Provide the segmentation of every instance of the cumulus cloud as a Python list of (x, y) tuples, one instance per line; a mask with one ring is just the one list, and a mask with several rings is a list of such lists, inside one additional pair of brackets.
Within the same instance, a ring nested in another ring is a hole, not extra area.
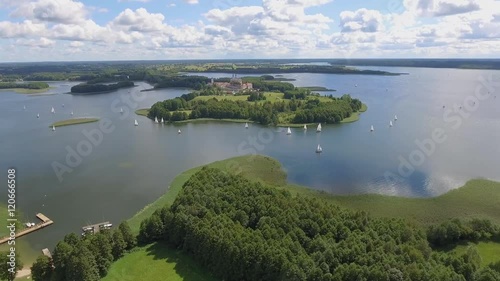
[(83, 22), (86, 19), (88, 12), (83, 3), (70, 0), (40, 0), (33, 2), (22, 2), (11, 14), (12, 17), (20, 17), (36, 21), (55, 23), (74, 24)]
[(53, 46), (56, 42), (53, 40), (48, 39), (44, 37), (39, 38), (41, 39), (20, 39), (16, 40), (16, 45), (17, 45), (34, 48), (48, 48)]
[(353, 12), (351, 11), (343, 11), (340, 15), (340, 25), (342, 32), (352, 32), (356, 31), (369, 32), (376, 32), (381, 30), (383, 25), (383, 18), (380, 12), (376, 10), (368, 10), (363, 8)]
[(186, 4), (192, 4), (190, 5), (197, 4), (200, 2), (197, 0), (184, 0), (184, 2), (188, 3)]
[(419, 16), (430, 17), (435, 17), (446, 16), (471, 12), (476, 11), (480, 9), (480, 5), (478, 0), (404, 0), (404, 5), (408, 10), (416, 12)]
[(145, 8), (140, 8), (132, 12), (132, 9), (127, 9), (119, 14), (113, 21), (113, 24), (117, 26), (122, 27), (129, 31), (148, 32), (160, 31), (163, 27), (163, 21), (165, 18), (162, 14), (158, 13), (149, 13)]
[(11, 22), (5, 21), (0, 22), (0, 37), (7, 38), (12, 38), (32, 36), (42, 36), (46, 33), (46, 28), (45, 24), (41, 23), (35, 23), (30, 20), (25, 20), (25, 21), (18, 23)]

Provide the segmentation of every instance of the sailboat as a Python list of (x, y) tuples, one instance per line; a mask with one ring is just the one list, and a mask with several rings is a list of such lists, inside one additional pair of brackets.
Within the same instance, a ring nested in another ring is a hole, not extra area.
[(164, 119), (162, 117), (161, 119), (161, 123), (164, 123)]
[(373, 124), (370, 129), (371, 132), (375, 131), (374, 130)]
[(317, 132), (321, 132), (322, 129), (321, 124), (320, 122), (317, 127), (316, 133)]
[(397, 121), (398, 120), (397, 115), (395, 115), (394, 120)]
[(249, 128), (248, 123), (245, 123), (245, 128), (248, 129)]
[(122, 107), (120, 110), (120, 113), (123, 113), (124, 112)]
[(56, 130), (54, 125), (53, 127), (52, 125), (52, 131), (55, 131)]
[(158, 123), (158, 119), (159, 118), (155, 117), (155, 121), (153, 122)]
[(70, 114), (71, 114), (72, 117), (74, 114), (72, 110)]
[(26, 110), (26, 106), (24, 104), (23, 109)]
[(64, 103), (63, 105), (62, 103), (62, 107), (65, 107)]
[(55, 111), (53, 107), (51, 109), (51, 113), (55, 113)]
[(392, 121), (390, 121), (389, 126), (392, 127), (393, 127), (393, 125)]
[(41, 117), (39, 116), (41, 115), (37, 114), (37, 118)]
[(138, 126), (139, 125), (137, 120), (135, 120), (134, 123), (135, 126)]
[(287, 130), (287, 135), (291, 135), (292, 131), (291, 133), (291, 130), (289, 126)]
[(306, 130), (307, 130), (307, 125), (305, 123), (303, 129)]
[(179, 128), (178, 133), (179, 134), (181, 134), (181, 130)]
[(322, 153), (322, 149), (320, 145), (318, 144), (316, 151), (316, 153)]

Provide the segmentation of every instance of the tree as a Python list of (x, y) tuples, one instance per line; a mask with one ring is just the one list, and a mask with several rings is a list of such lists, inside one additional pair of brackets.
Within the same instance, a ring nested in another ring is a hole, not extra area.
[(31, 272), (33, 280), (38, 281), (49, 281), (51, 278), (53, 270), (52, 263), (51, 259), (48, 257), (44, 255), (40, 255), (33, 264), (31, 268)]
[(20, 259), (19, 253), (16, 251), (10, 251), (12, 252), (6, 251), (8, 252), (0, 252), (0, 279), (3, 280), (10, 280), (8, 281), (14, 280), (18, 270), (22, 269), (23, 265)]
[(110, 240), (106, 234), (101, 233), (97, 233), (91, 237), (89, 249), (94, 255), (96, 264), (99, 271), (99, 275), (102, 277), (106, 275), (109, 268), (111, 264), (114, 259), (112, 252), (112, 245)]
[(53, 253), (53, 263), (55, 268), (54, 273), (53, 279), (56, 281), (61, 281), (66, 280), (66, 269), (67, 263), (73, 252), (73, 246), (64, 241), (60, 241), (55, 247)]
[(76, 246), (74, 251), (67, 261), (66, 270), (65, 275), (66, 273), (66, 280), (92, 281), (96, 281), (100, 280), (99, 271), (96, 261), (93, 254), (87, 249), (83, 243)]
[(119, 226), (119, 230), (122, 234), (123, 238), (126, 243), (126, 249), (129, 250), (135, 247), (137, 243), (137, 240), (135, 236), (132, 232), (127, 222), (125, 221), (123, 221)]
[(113, 242), (112, 253), (115, 260), (116, 260), (123, 256), (124, 251), (126, 250), (127, 244), (124, 239), (121, 231), (119, 230), (115, 230), (113, 234)]

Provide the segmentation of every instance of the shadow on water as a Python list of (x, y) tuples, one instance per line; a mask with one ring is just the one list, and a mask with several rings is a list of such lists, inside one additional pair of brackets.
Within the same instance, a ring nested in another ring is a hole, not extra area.
[(213, 281), (218, 280), (209, 273), (199, 265), (200, 264), (181, 250), (174, 249), (165, 242), (158, 242), (152, 244), (148, 246), (146, 250), (148, 255), (154, 257), (154, 260), (165, 260), (166, 263), (175, 264), (174, 271), (185, 281)]

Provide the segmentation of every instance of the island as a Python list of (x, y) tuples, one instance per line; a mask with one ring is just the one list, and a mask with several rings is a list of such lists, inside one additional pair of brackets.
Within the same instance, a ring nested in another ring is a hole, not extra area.
[(117, 90), (121, 88), (128, 88), (133, 87), (135, 86), (134, 82), (130, 81), (124, 81), (113, 84), (100, 84), (98, 83), (94, 84), (84, 83), (76, 85), (72, 87), (71, 88), (71, 93), (76, 94), (105, 93)]
[(194, 91), (176, 98), (155, 103), (148, 111), (142, 110), (135, 113), (142, 115), (147, 113), (147, 117), (153, 120), (162, 119), (166, 122), (176, 122), (212, 119), (239, 122), (254, 122), (264, 125), (271, 125), (297, 127), (301, 127), (307, 124), (321, 123), (328, 124), (339, 123), (345, 120), (352, 122), (358, 120), (360, 112), (364, 112), (367, 108), (360, 100), (353, 98), (347, 94), (337, 97), (330, 95), (325, 97), (306, 88), (295, 87), (292, 83), (277, 81), (263, 77), (255, 77), (237, 78), (235, 74), (232, 79), (211, 79), (210, 83), (199, 86), (200, 90)]
[(48, 84), (44, 82), (0, 82), (0, 90), (13, 90), (18, 93), (30, 94), (35, 93), (41, 93), (46, 91), (50, 88), (49, 84)]
[(96, 122), (100, 120), (99, 118), (72, 118), (74, 119), (70, 119), (59, 121), (58, 121), (50, 125), (49, 127), (57, 127), (73, 125), (88, 123)]

